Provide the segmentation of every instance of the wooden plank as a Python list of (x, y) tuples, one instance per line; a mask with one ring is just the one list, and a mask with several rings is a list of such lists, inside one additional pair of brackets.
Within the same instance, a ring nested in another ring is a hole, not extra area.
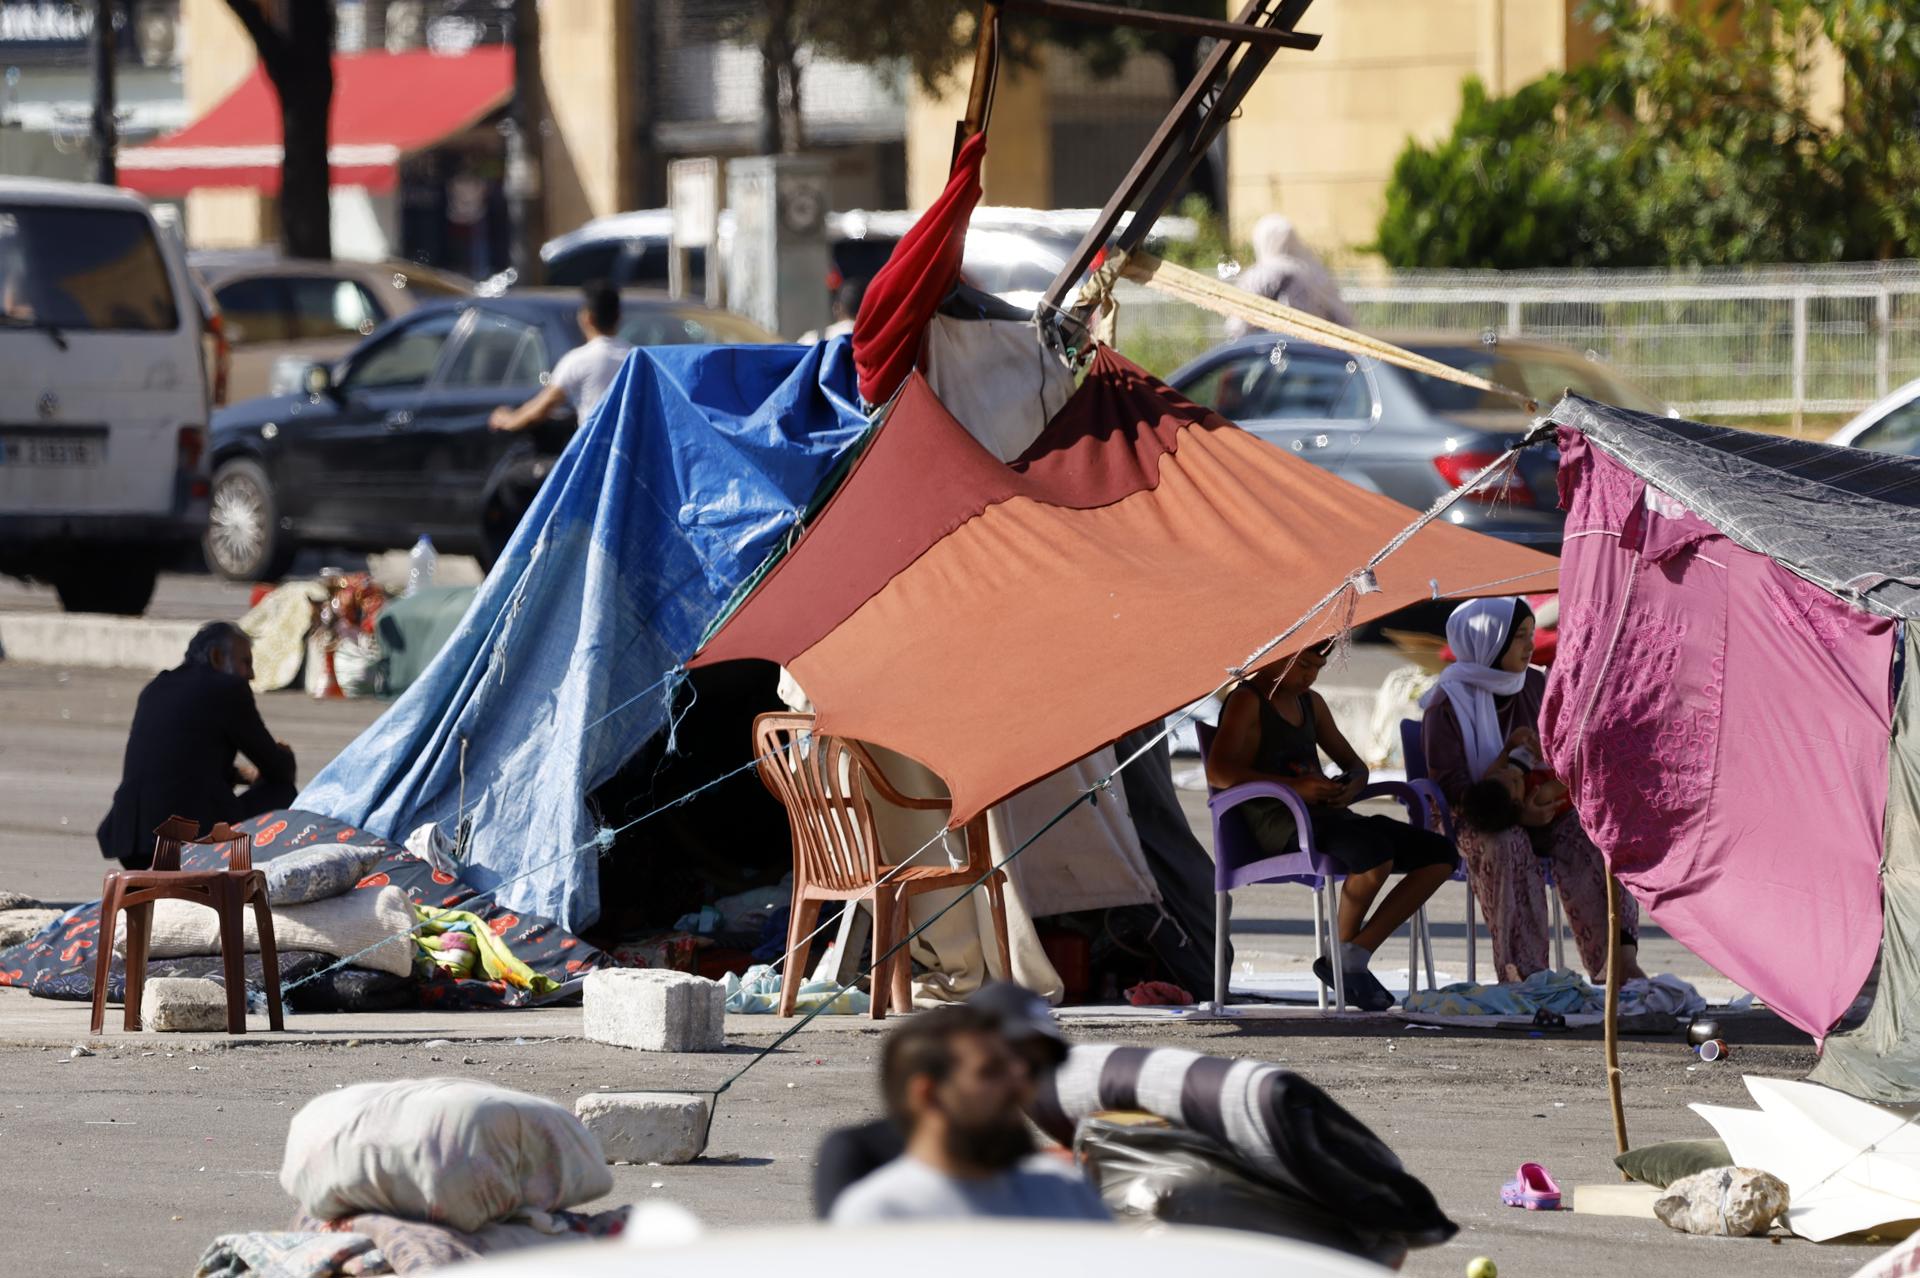
[(1310, 51), (1318, 47), (1321, 37), (1316, 34), (1298, 33), (1282, 26), (1266, 27), (1250, 26), (1237, 21), (1193, 17), (1082, 0), (1002, 0), (1011, 12), (1063, 21), (1161, 31), (1188, 36), (1236, 41), (1270, 51), (1286, 48)]

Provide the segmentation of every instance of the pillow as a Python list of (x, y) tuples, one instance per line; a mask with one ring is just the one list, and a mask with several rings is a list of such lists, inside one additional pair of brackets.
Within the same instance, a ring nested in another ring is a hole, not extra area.
[(291, 851), (258, 865), (266, 877), (269, 900), (275, 907), (300, 904), (341, 895), (353, 889), (388, 854), (385, 849), (344, 844), (323, 844)]
[(612, 1180), (601, 1145), (573, 1113), (553, 1101), (458, 1077), (360, 1084), (319, 1095), (292, 1118), (279, 1180), (308, 1215), (330, 1221), (372, 1211), (472, 1232), (511, 1216), (569, 1208), (611, 1192)]
[[(402, 888), (390, 886), (374, 891), (354, 891), (342, 896), (271, 910), (277, 951), (309, 950), (342, 958), (353, 957), (354, 965), (399, 976), (412, 974), (415, 945), (409, 935), (415, 923), (412, 907)], [(220, 953), (218, 918), (214, 910), (188, 900), (162, 900), (154, 902), (149, 957), (162, 958)], [(245, 910), (245, 951), (257, 954), (259, 945), (252, 907)], [(125, 923), (116, 928), (115, 951), (124, 954)]]
[(1725, 1143), (1720, 1140), (1701, 1139), (1669, 1141), (1635, 1148), (1615, 1157), (1616, 1166), (1634, 1180), (1664, 1188), (1675, 1182), (1703, 1171), (1730, 1166), (1733, 1162)]

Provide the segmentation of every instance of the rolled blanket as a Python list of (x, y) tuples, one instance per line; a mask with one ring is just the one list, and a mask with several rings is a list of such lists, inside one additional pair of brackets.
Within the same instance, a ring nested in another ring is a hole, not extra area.
[(1070, 1145), (1080, 1121), (1101, 1111), (1144, 1110), (1209, 1137), (1234, 1152), (1263, 1177), (1359, 1232), (1397, 1239), (1412, 1247), (1438, 1245), (1458, 1232), (1429, 1191), (1369, 1129), (1323, 1091), (1300, 1076), (1270, 1063), (1207, 1056), (1181, 1049), (1075, 1045), (1066, 1063), (1041, 1087), (1031, 1117), (1049, 1136)]

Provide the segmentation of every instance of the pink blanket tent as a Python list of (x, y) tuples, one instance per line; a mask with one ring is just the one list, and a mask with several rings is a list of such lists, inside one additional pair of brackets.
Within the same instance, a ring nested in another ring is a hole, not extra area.
[[(1624, 885), (1672, 935), (1825, 1045), (1815, 1079), (1873, 1101), (1920, 1101), (1920, 1058), (1901, 1030), (1920, 1023), (1920, 742), (1920, 699), (1901, 678), (1902, 622), (1920, 613), (1920, 459), (1840, 449), (1629, 412), (1569, 395), (1549, 415), (1559, 434), (1562, 503), (1568, 511), (1561, 581), (1561, 641), (1543, 709), (1543, 733), (1554, 768), (1568, 781), (1583, 821)], [(1836, 1027), (1879, 963), (1878, 997), (1865, 1025), (1840, 1034)]]

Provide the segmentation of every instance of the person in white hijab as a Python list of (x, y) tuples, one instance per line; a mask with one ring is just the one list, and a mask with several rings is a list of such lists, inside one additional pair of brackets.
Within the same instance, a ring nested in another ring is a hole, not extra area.
[[(1474, 892), (1486, 915), (1500, 981), (1516, 981), (1548, 968), (1549, 942), (1545, 866), (1550, 865), (1586, 970), (1595, 982), (1604, 980), (1607, 949), (1607, 872), (1604, 859), (1583, 831), (1561, 785), (1540, 774), (1542, 754), (1537, 727), (1546, 676), (1531, 666), (1536, 618), (1523, 600), (1493, 597), (1465, 602), (1448, 618), (1447, 637), (1454, 659), (1420, 702), (1426, 711), (1423, 733), (1428, 773), (1445, 795), (1457, 819), (1458, 843)], [(1622, 892), (1622, 972), (1628, 980), (1642, 975), (1637, 963), (1638, 906)]]
[[(1528, 728), (1515, 728), (1512, 741), (1501, 727), (1495, 697), (1515, 697), (1525, 688), (1529, 667), (1525, 662), (1501, 661), (1521, 646), (1512, 642), (1516, 615), (1526, 607), (1516, 598), (1474, 599), (1458, 607), (1448, 619), (1445, 633), (1454, 658), (1420, 702), (1427, 709), (1443, 696), (1450, 702), (1458, 722), (1468, 765), (1474, 777), (1486, 777), (1509, 748), (1525, 745)], [(1531, 657), (1530, 627), (1524, 656)]]
[[(1240, 288), (1343, 326), (1352, 326), (1353, 319), (1332, 276), (1286, 216), (1274, 212), (1257, 220), (1250, 235), (1255, 261), (1234, 277), (1234, 283)], [(1229, 337), (1240, 337), (1251, 329), (1244, 320), (1230, 318), (1226, 324)]]

